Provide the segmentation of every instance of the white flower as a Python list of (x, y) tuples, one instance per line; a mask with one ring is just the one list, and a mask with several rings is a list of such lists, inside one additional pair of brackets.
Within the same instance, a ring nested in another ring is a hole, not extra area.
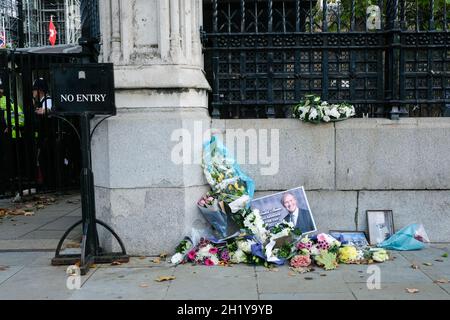
[(332, 119), (327, 115), (326, 114), (323, 118), (323, 121), (328, 122)]
[(200, 248), (197, 253), (197, 259), (200, 259), (205, 257), (209, 257), (210, 255), (209, 251), (212, 247), (211, 245), (207, 245), (207, 246)]
[(330, 110), (329, 115), (330, 116), (331, 116), (337, 119), (340, 117), (340, 114), (337, 108), (335, 107), (334, 107)]
[(241, 250), (239, 249), (234, 252), (231, 253), (230, 261), (233, 263), (238, 263), (247, 262), (246, 256), (244, 252)]
[(349, 106), (351, 107), (347, 107), (345, 111), (345, 115), (346, 117), (350, 117), (354, 115), (355, 115), (355, 111), (354, 106)]
[(267, 239), (269, 231), (265, 228), (264, 223), (259, 213), (259, 210), (254, 210), (244, 218), (244, 226), (249, 229), (259, 242), (264, 243)]
[(174, 264), (178, 264), (182, 262), (184, 257), (184, 255), (180, 253), (175, 253), (171, 258), (171, 263)]
[(309, 115), (309, 119), (312, 120), (317, 118), (318, 114), (317, 109), (315, 108), (311, 108)]
[(245, 207), (247, 203), (250, 199), (249, 195), (243, 195), (243, 196), (228, 204), (232, 213), (235, 213), (240, 210), (245, 208)]
[(217, 256), (216, 255), (212, 255), (208, 258), (213, 262), (214, 265), (218, 265), (219, 264), (219, 260)]
[(255, 242), (251, 240), (248, 240), (244, 241), (238, 241), (237, 243), (238, 249), (244, 252), (245, 253), (250, 254), (251, 252), (251, 246), (256, 243)]
[(310, 251), (311, 255), (318, 255), (320, 254), (320, 250), (316, 247), (318, 246), (316, 246), (315, 245), (311, 247)]

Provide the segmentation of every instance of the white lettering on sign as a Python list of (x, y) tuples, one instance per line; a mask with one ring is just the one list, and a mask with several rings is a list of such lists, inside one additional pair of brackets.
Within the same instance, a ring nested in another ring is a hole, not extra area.
[(105, 102), (107, 94), (63, 94), (60, 96), (61, 98), (60, 102)]

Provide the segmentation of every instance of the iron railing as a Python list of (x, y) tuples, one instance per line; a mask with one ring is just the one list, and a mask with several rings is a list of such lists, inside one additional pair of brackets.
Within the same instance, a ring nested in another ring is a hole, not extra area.
[(358, 116), (385, 117), (397, 118), (401, 116), (443, 116), (450, 105), (450, 34), (448, 30), (448, 8), (445, 0), (385, 0), (371, 1), (374, 5), (368, 10), (368, 0), (210, 0), (204, 2), (204, 19), (203, 42), (205, 50), (205, 69), (213, 90), (210, 100), (210, 110), (213, 117), (288, 117), (292, 107), (306, 94), (313, 93), (332, 103), (346, 101), (355, 105)]
[[(49, 66), (53, 63), (73, 63), (84, 61), (85, 55), (81, 53), (34, 53), (27, 51), (17, 51), (1, 50), (0, 55), (0, 75), (4, 89), (6, 105), (6, 112), (0, 111), (0, 166), (1, 170), (0, 179), (0, 196), (6, 196), (20, 194), (27, 190), (30, 195), (34, 188), (37, 192), (50, 191), (60, 191), (79, 187), (80, 159), (80, 152), (79, 139), (75, 130), (78, 126), (78, 119), (69, 117), (65, 120), (58, 118), (47, 110), (46, 114), (40, 116), (35, 113), (37, 103), (33, 99), (32, 86), (35, 79), (44, 78), (50, 87)], [(25, 118), (22, 124), (19, 118), (22, 109)]]

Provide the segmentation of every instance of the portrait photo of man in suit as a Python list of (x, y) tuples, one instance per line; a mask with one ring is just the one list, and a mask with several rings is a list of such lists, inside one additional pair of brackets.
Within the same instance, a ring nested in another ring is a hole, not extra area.
[(310, 210), (305, 208), (299, 208), (298, 200), (293, 193), (287, 192), (282, 195), (281, 199), (281, 203), (288, 213), (284, 219), (285, 221), (293, 223), (295, 228), (299, 229), (302, 233), (306, 233), (310, 232), (315, 231), (315, 227), (314, 222), (311, 216)]

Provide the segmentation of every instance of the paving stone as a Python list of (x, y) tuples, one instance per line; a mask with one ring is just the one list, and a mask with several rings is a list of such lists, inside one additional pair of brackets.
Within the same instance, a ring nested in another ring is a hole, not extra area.
[(349, 292), (327, 293), (329, 292), (317, 293), (265, 293), (260, 295), (260, 300), (355, 300), (355, 298), (349, 289)]
[[(67, 280), (66, 267), (41, 267), (35, 268), (25, 267), (0, 285), (0, 300), (37, 300), (48, 299), (52, 300), (57, 299), (68, 299), (73, 293), (73, 291), (68, 289), (66, 285)], [(87, 280), (88, 276), (85, 276), (80, 279), (82, 283)]]
[(134, 299), (138, 300), (147, 299), (157, 299), (162, 300), (165, 296), (171, 281), (161, 282), (156, 282), (155, 279), (159, 276), (172, 276), (175, 268), (113, 268), (98, 268), (89, 281), (78, 290), (74, 292), (70, 299), (79, 299), (88, 300), (97, 299), (101, 300), (106, 299)]
[[(60, 230), (64, 231), (66, 230), (71, 226), (80, 220), (78, 217), (62, 217), (54, 221), (39, 228), (41, 230)], [(80, 228), (81, 230), (81, 225)]]
[(197, 266), (183, 265), (175, 268), (174, 275), (178, 278), (172, 282), (167, 293), (166, 299), (187, 299), (191, 300), (202, 299), (222, 300), (243, 299), (251, 300), (258, 298), (254, 267), (242, 265), (230, 267), (215, 267)]
[[(443, 289), (438, 286), (433, 284), (417, 283), (411, 282), (413, 283), (400, 283), (402, 284), (383, 283), (380, 290), (375, 289), (371, 290), (368, 289), (366, 284), (348, 284), (351, 290), (358, 300), (427, 300), (431, 299), (436, 300), (449, 300), (450, 296)], [(417, 289), (420, 291), (413, 294), (406, 292), (406, 288)]]
[(22, 266), (9, 266), (1, 264), (0, 263), (0, 267), (4, 268), (4, 270), (0, 270), (0, 285), (5, 281), (21, 270), (24, 267)]

